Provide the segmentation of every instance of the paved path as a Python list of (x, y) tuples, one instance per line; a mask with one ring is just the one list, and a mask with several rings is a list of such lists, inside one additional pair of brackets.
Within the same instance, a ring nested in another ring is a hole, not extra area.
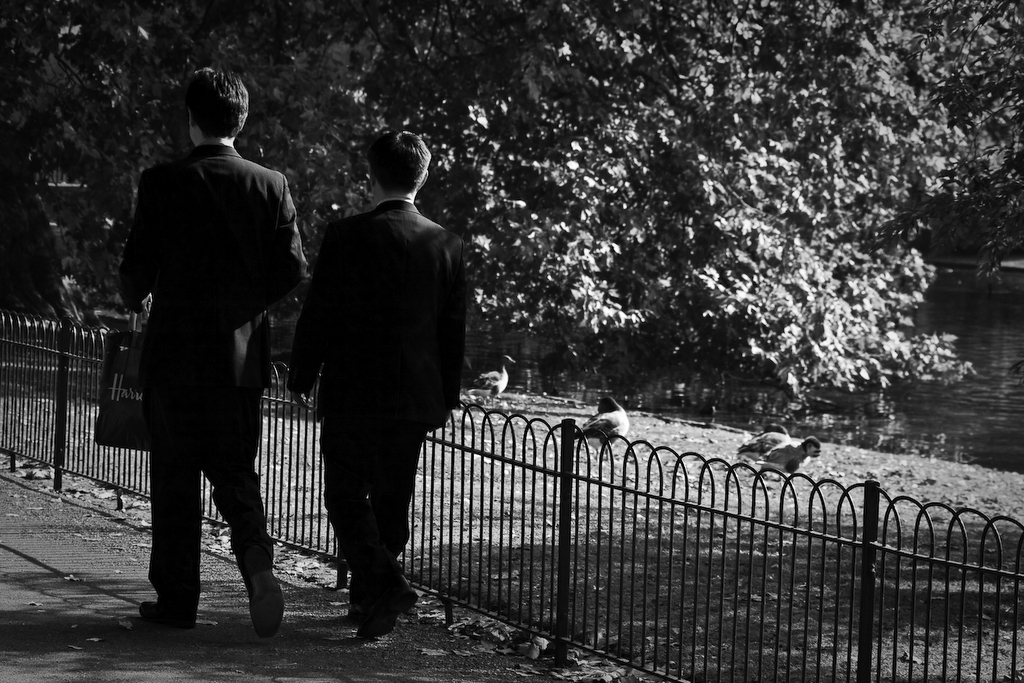
[(138, 616), (138, 603), (154, 598), (146, 578), (150, 537), (146, 529), (113, 511), (60, 494), (6, 471), (6, 457), (0, 458), (0, 602), (0, 682), (180, 682), (207, 681), (248, 683), (341, 681), (374, 683), (431, 682), (552, 680), (545, 664), (501, 653), (477, 640), (456, 637), (429, 614), (439, 608), (435, 600), (421, 600), (418, 618), (402, 618), (393, 635), (371, 642), (355, 638), (355, 627), (344, 618), (347, 595), (301, 581), (282, 581), (286, 602), (285, 622), (277, 636), (261, 640), (251, 629), (243, 584), (232, 561), (210, 552), (203, 556), (203, 591), (197, 628), (190, 630), (172, 629), (144, 622)]

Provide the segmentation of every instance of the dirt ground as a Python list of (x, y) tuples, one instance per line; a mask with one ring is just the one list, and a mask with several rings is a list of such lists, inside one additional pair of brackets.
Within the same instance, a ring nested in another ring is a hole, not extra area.
[[(845, 445), (823, 443), (820, 458), (806, 460), (799, 472), (817, 481), (831, 479), (845, 486), (876, 479), (882, 489), (892, 497), (905, 495), (924, 503), (941, 503), (956, 509), (970, 508), (990, 517), (1002, 515), (1024, 522), (1024, 474), (991, 469), (975, 465), (913, 455), (883, 453)], [(630, 441), (644, 440), (655, 446), (667, 446), (678, 453), (695, 452), (709, 458), (720, 458), (728, 462), (738, 462), (737, 447), (755, 433), (714, 424), (691, 421), (648, 413), (630, 413), (630, 430), (627, 436)], [(504, 395), (498, 407), (503, 410), (542, 418), (552, 425), (565, 418), (572, 418), (581, 423), (595, 412), (593, 407), (563, 399), (522, 395)]]

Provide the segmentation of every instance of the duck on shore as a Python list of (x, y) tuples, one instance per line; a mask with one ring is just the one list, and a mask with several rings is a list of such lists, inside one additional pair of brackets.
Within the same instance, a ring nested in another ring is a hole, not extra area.
[(790, 436), (785, 427), (777, 424), (767, 424), (763, 431), (755, 435), (740, 445), (737, 450), (737, 455), (753, 459), (760, 459), (773, 449), (790, 441)]
[(813, 458), (820, 457), (821, 443), (816, 437), (810, 436), (799, 441), (791, 437), (787, 437), (787, 442), (778, 444), (755, 463), (760, 466), (760, 472), (775, 471), (791, 474), (796, 472), (808, 457)]
[(509, 375), (507, 369), (507, 363), (515, 364), (516, 361), (507, 355), (503, 355), (501, 364), (500, 371), (492, 371), (483, 373), (477, 377), (472, 388), (467, 393), (472, 396), (481, 397), (488, 397), (492, 402), (504, 391), (508, 384), (509, 380)]
[(584, 436), (595, 450), (600, 450), (612, 436), (626, 436), (630, 427), (629, 419), (623, 407), (614, 399), (610, 397), (603, 397), (598, 402), (597, 413), (587, 420), (581, 427)]

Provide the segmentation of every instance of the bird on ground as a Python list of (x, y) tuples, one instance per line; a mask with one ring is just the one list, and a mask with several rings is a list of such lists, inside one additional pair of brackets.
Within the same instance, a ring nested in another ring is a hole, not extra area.
[(799, 441), (790, 437), (787, 443), (781, 444), (775, 447), (756, 463), (760, 466), (760, 472), (771, 471), (777, 471), (791, 474), (796, 472), (804, 461), (809, 457), (813, 458), (820, 456), (821, 442), (815, 437), (811, 436)]
[(468, 391), (469, 394), (475, 396), (488, 396), (492, 401), (505, 390), (509, 381), (509, 375), (507, 369), (507, 363), (515, 364), (515, 360), (505, 354), (502, 358), (501, 368), (500, 371), (492, 371), (483, 373), (476, 378), (473, 388)]
[(777, 446), (788, 443), (790, 439), (788, 432), (785, 427), (775, 424), (767, 424), (763, 431), (753, 436), (738, 447), (737, 454), (744, 457), (755, 459), (760, 459)]
[(629, 430), (630, 424), (629, 419), (623, 407), (610, 397), (602, 397), (598, 403), (598, 412), (584, 423), (581, 429), (593, 449), (599, 450), (612, 436), (626, 436)]

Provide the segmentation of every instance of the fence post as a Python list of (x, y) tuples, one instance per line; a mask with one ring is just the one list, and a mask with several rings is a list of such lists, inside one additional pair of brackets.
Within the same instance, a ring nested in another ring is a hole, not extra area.
[(58, 369), (56, 383), (55, 410), (54, 453), (54, 490), (62, 491), (62, 471), (65, 465), (67, 434), (69, 369), (72, 332), (70, 319), (66, 317), (60, 320), (58, 340)]
[(870, 480), (865, 482), (864, 497), (864, 526), (862, 534), (861, 551), (859, 620), (857, 638), (858, 655), (856, 677), (857, 683), (871, 683), (872, 652), (873, 648), (874, 604), (876, 580), (876, 544), (878, 537), (879, 505), (879, 495), (880, 485), (878, 481)]
[[(5, 310), (0, 309), (0, 355), (0, 388), (6, 389), (9, 384), (17, 383), (18, 368), (14, 361), (14, 354), (9, 343), (18, 337), (15, 332), (17, 325), (13, 317)], [(12, 443), (10, 448), (3, 451), (9, 455), (9, 473), (16, 473), (16, 452)], [(4, 420), (6, 424), (8, 415), (14, 420), (13, 410), (8, 402), (5, 406)]]
[(568, 662), (568, 619), (571, 561), (572, 499), (572, 481), (574, 457), (574, 441), (576, 426), (575, 420), (567, 418), (561, 422), (560, 439), (559, 496), (559, 506), (556, 585), (555, 656), (555, 666), (564, 667)]

